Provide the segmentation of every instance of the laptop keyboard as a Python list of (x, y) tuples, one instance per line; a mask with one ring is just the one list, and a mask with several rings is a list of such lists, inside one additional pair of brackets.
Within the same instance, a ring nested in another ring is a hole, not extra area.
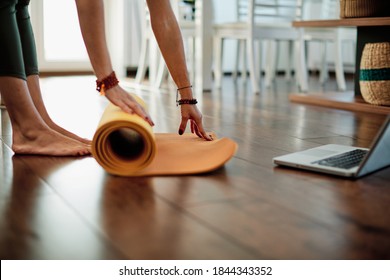
[(358, 166), (361, 162), (368, 151), (366, 150), (356, 149), (339, 155), (333, 156), (328, 158), (313, 162), (313, 164), (316, 163), (320, 165), (345, 169), (349, 169)]

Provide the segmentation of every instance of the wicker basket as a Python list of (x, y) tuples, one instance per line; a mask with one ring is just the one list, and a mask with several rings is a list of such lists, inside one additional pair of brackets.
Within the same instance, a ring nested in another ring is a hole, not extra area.
[(373, 17), (390, 16), (390, 0), (340, 0), (340, 17), (343, 18), (367, 17)]
[(367, 103), (378, 105), (383, 105), (390, 106), (390, 42), (384, 42), (380, 43), (367, 43), (364, 47), (361, 60), (359, 80), (360, 88), (362, 96)]

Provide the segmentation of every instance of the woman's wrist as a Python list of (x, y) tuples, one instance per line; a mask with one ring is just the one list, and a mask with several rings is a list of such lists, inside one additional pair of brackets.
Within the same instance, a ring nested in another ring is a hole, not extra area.
[(183, 89), (179, 91), (180, 98), (183, 99), (192, 99), (193, 97), (192, 88), (185, 88), (187, 89)]
[(106, 91), (107, 91), (115, 87), (119, 84), (119, 80), (118, 80), (114, 71), (113, 70), (110, 74), (100, 79), (97, 79), (96, 82), (96, 90), (102, 95), (104, 95)]
[[(196, 100), (194, 98), (193, 100), (192, 91), (192, 85), (188, 85), (186, 86), (185, 86), (177, 88), (176, 95), (176, 104), (177, 106), (185, 104), (196, 104)], [(180, 94), (180, 99), (179, 97)]]

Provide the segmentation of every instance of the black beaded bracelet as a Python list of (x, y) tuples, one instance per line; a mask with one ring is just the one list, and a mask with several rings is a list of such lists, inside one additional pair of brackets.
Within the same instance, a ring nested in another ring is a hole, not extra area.
[(197, 99), (181, 99), (177, 101), (177, 105), (181, 105), (186, 104), (194, 105), (198, 103)]

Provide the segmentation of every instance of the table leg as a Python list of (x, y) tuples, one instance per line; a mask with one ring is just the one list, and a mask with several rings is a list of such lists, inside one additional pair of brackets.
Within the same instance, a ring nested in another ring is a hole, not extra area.
[(196, 92), (208, 91), (212, 89), (212, 74), (211, 70), (212, 66), (212, 35), (213, 13), (213, 6), (212, 1), (208, 0), (197, 0), (196, 3), (195, 17), (196, 27), (195, 59), (195, 78), (194, 85)]

